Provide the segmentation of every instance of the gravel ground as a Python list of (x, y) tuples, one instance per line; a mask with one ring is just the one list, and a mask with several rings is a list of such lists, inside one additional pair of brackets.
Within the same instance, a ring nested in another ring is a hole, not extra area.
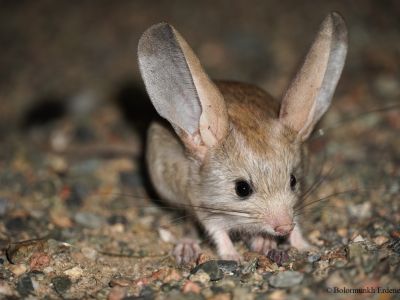
[[(204, 1), (200, 3), (187, 1), (118, 1), (74, 2), (66, 1), (0, 1), (0, 102), (0, 298), (11, 299), (284, 299), (355, 299), (400, 299), (400, 109), (400, 4), (396, 1), (349, 1), (345, 2), (285, 1)], [(177, 266), (170, 254), (173, 247), (172, 240), (183, 236), (190, 224), (183, 215), (159, 202), (150, 185), (143, 164), (143, 138), (149, 122), (155, 115), (138, 76), (136, 61), (136, 46), (140, 33), (151, 24), (164, 20), (174, 24), (187, 39), (213, 77), (248, 81), (259, 85), (279, 96), (323, 17), (331, 10), (341, 11), (347, 22), (350, 36), (348, 60), (331, 109), (309, 143), (311, 155), (306, 181), (309, 186), (320, 182), (307, 201), (316, 203), (304, 211), (302, 223), (306, 237), (317, 249), (309, 253), (301, 253), (282, 245), (289, 258), (280, 266), (272, 258), (248, 252), (242, 243), (235, 244), (245, 259), (243, 265), (219, 260), (205, 236), (202, 240), (202, 253), (196, 263)], [(346, 293), (343, 289), (363, 289), (364, 293)]]

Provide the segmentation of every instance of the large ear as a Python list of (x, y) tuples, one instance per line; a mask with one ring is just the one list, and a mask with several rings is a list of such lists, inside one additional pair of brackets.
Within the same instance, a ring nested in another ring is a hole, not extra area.
[(187, 148), (197, 156), (203, 158), (208, 148), (213, 147), (226, 136), (228, 129), (228, 116), (223, 96), (204, 71), (193, 51), (182, 37), (170, 24), (160, 23), (153, 26), (146, 30), (139, 41), (138, 50), (139, 67), (148, 93), (155, 108), (162, 117), (169, 121)]
[(341, 16), (337, 12), (332, 12), (326, 17), (322, 23), (315, 39), (301, 67), (290, 84), (286, 92), (283, 97), (280, 112), (280, 119), (288, 126), (297, 132), (300, 139), (303, 141), (308, 138), (315, 125), (330, 106), (331, 100), (341, 74), (344, 64), (347, 51), (347, 31), (345, 23)]

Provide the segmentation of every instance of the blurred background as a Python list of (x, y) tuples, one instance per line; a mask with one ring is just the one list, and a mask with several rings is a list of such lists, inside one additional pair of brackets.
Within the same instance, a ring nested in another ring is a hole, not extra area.
[[(108, 1), (0, 0), (0, 279), (0, 293), (15, 299), (32, 294), (40, 298), (84, 299), (89, 298), (106, 299), (114, 276), (128, 276), (131, 286), (128, 294), (137, 296), (140, 284), (132, 281), (170, 264), (159, 256), (168, 257), (173, 245), (165, 236), (180, 238), (187, 234), (183, 217), (156, 205), (149, 198), (157, 200), (146, 175), (143, 156), (144, 137), (150, 120), (156, 116), (144, 89), (137, 65), (137, 44), (141, 33), (154, 23), (168, 21), (187, 39), (212, 78), (246, 81), (260, 86), (279, 98), (311, 43), (320, 23), (330, 11), (338, 11), (346, 20), (349, 33), (349, 53), (332, 105), (316, 133), (310, 140), (310, 159), (304, 181), (308, 187), (302, 225), (308, 241), (320, 247), (322, 256), (294, 258), (293, 270), (308, 270), (307, 278), (292, 293), (294, 299), (320, 299), (325, 286), (376, 287), (399, 287), (400, 211), (400, 0), (326, 1), (303, 0), (191, 1)], [(64, 251), (48, 256), (39, 253), (48, 263), (38, 266), (36, 248), (23, 243), (20, 249), (35, 258), (16, 265), (3, 251), (10, 243), (44, 237), (35, 243), (41, 244), (48, 238), (71, 244), (71, 256)], [(82, 278), (70, 290), (71, 280), (62, 275), (68, 268), (82, 267)], [(241, 289), (251, 277), (244, 273), (232, 287)], [(251, 299), (250, 290), (243, 289), (238, 299)], [(272, 299), (285, 299), (286, 295), (277, 290)], [(53, 270), (45, 274), (31, 270), (46, 270), (49, 263)], [(175, 287), (171, 286), (171, 299), (177, 299)], [(253, 292), (259, 287), (258, 280), (250, 285)], [(382, 248), (369, 247), (371, 241)], [(204, 245), (211, 256), (214, 250)], [(156, 290), (165, 288), (156, 282)]]
[[(103, 103), (114, 101), (119, 97), (134, 110), (142, 101), (146, 101), (137, 65), (137, 43), (141, 33), (152, 24), (163, 21), (173, 24), (195, 50), (208, 73), (214, 78), (240, 80), (257, 84), (279, 97), (308, 47), (322, 19), (332, 10), (339, 11), (344, 17), (349, 27), (349, 54), (335, 102), (342, 110), (358, 108), (377, 107), (398, 100), (400, 75), (400, 1), (372, 1), (170, 1), (60, 1), (42, 0), (38, 1), (0, 1), (0, 126), (2, 135), (9, 134), (10, 126), (33, 123), (63, 114), (67, 108), (62, 104), (75, 105), (73, 109), (87, 112)], [(339, 102), (348, 102), (351, 97), (352, 104), (343, 105)]]

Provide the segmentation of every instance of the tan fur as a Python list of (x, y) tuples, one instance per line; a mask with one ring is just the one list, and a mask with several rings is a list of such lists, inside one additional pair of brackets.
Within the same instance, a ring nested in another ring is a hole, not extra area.
[[(303, 250), (309, 246), (302, 236), (299, 226), (294, 218), (294, 208), (300, 197), (300, 184), (291, 187), (292, 176), (302, 179), (302, 142), (308, 137), (316, 123), (328, 108), (343, 66), (347, 47), (346, 30), (342, 17), (332, 12), (324, 21), (302, 66), (287, 90), (281, 105), (266, 92), (252, 85), (234, 82), (212, 82), (205, 73), (193, 51), (179, 33), (170, 25), (163, 23), (152, 26), (143, 35), (139, 43), (139, 65), (152, 102), (160, 115), (170, 122), (172, 126), (154, 123), (149, 130), (146, 157), (151, 179), (161, 198), (176, 206), (192, 212), (215, 243), (220, 256), (225, 259), (240, 260), (229, 236), (230, 231), (237, 231), (250, 237), (250, 248), (264, 253), (275, 244), (271, 239), (275, 236), (286, 235), (293, 246)], [(177, 261), (187, 261), (199, 251), (191, 241), (176, 248)], [(245, 181), (250, 185), (252, 192), (247, 198), (235, 191), (237, 181)]]

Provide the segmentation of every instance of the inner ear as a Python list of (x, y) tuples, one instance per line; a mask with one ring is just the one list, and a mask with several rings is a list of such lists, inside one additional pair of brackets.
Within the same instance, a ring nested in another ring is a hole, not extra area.
[(311, 133), (315, 125), (330, 106), (331, 100), (341, 74), (344, 64), (347, 51), (347, 32), (345, 23), (341, 16), (337, 13), (333, 12), (326, 17), (322, 23), (316, 37), (307, 54), (302, 65), (287, 89), (282, 101), (280, 113), (280, 118), (284, 124), (288, 126), (297, 132), (300, 139), (304, 141)]
[(138, 48), (139, 67), (149, 95), (152, 102), (158, 113), (170, 122), (174, 129), (189, 151), (193, 152), (198, 156), (203, 157), (207, 150), (221, 141), (227, 135), (228, 121), (228, 116), (223, 96), (204, 71), (197, 57), (183, 38), (172, 26), (164, 23), (151, 26), (141, 37)]

